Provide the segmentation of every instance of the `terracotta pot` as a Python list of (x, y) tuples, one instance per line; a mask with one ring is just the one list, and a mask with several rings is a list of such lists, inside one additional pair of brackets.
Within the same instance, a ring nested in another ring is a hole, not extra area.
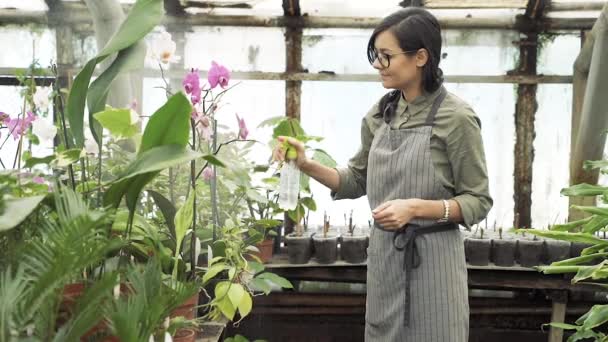
[(340, 252), (341, 259), (349, 263), (360, 263), (364, 262), (367, 258), (367, 254), (368, 238), (366, 235), (345, 235), (341, 237)]
[(491, 245), (491, 240), (487, 239), (467, 238), (465, 241), (465, 253), (467, 262), (472, 265), (479, 266), (486, 266), (490, 263)]
[(509, 239), (493, 239), (492, 242), (492, 260), (495, 265), (505, 267), (509, 267), (515, 264), (517, 240)]
[(173, 337), (173, 341), (176, 342), (195, 342), (196, 340), (196, 331), (191, 329), (187, 329), (186, 328), (182, 329), (178, 329)]
[(338, 250), (338, 236), (333, 234), (329, 234), (325, 237), (321, 234), (313, 236), (314, 252), (315, 257), (317, 262), (323, 264), (329, 264), (337, 262)]
[(198, 293), (188, 299), (181, 305), (175, 309), (173, 311), (170, 316), (172, 318), (182, 316), (189, 320), (196, 318), (196, 307), (198, 303), (199, 296)]
[(311, 257), (312, 253), (312, 240), (309, 235), (297, 236), (294, 234), (290, 234), (285, 237), (288, 253), (288, 259), (290, 264), (303, 264), (308, 263)]
[(272, 239), (268, 239), (256, 244), (256, 247), (261, 251), (258, 253), (253, 253), (260, 258), (263, 263), (266, 263), (272, 258), (273, 254), (273, 248), (274, 240)]

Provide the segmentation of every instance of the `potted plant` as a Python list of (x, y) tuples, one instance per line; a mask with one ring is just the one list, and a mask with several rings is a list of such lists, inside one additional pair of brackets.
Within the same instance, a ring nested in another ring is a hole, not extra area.
[(356, 229), (356, 225), (353, 224), (353, 211), (351, 210), (348, 221), (348, 234), (341, 236), (340, 251), (341, 259), (349, 263), (363, 263), (367, 258), (367, 254), (368, 236), (364, 234), (355, 234)]
[(308, 232), (308, 223), (307, 219), (303, 217), (304, 208), (299, 204), (295, 211), (289, 211), (288, 213), (289, 217), (293, 219), (295, 223), (295, 231), (285, 236), (285, 240), (287, 247), (289, 264), (303, 264), (308, 263), (312, 255), (312, 250), (313, 246), (312, 237)]
[(477, 231), (479, 235), (475, 234), (473, 236), (469, 237), (465, 240), (465, 252), (466, 258), (469, 264), (477, 266), (486, 266), (490, 263), (491, 245), (491, 240), (484, 236), (484, 229), (479, 227), (478, 227)]
[(322, 227), (323, 235), (316, 234), (312, 236), (313, 240), (316, 262), (323, 264), (328, 264), (335, 263), (337, 259), (338, 253), (338, 234), (333, 232), (330, 233), (330, 217), (325, 214), (324, 215), (324, 223)]
[(532, 267), (540, 265), (542, 263), (542, 259), (544, 247), (544, 242), (535, 235), (529, 236), (525, 236), (525, 228), (518, 231), (520, 231), (522, 235), (518, 240), (516, 257), (519, 264), (524, 267)]
[(503, 233), (503, 229), (498, 227), (498, 239), (492, 239), (492, 260), (495, 265), (505, 267), (509, 267), (515, 265), (515, 256), (516, 252), (517, 240)]

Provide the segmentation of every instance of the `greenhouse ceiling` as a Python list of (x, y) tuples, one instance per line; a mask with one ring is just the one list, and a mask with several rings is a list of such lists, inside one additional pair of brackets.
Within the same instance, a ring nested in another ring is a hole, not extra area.
[[(374, 27), (378, 19), (403, 6), (420, 4), (433, 12), (447, 28), (473, 28), (522, 29), (522, 25), (517, 23), (518, 17), (528, 11), (538, 9), (540, 28), (545, 30), (560, 29), (588, 29), (597, 17), (606, 1), (602, 0), (427, 0), (301, 0), (165, 0), (165, 6), (170, 17), (165, 22), (169, 24), (196, 25), (280, 26), (327, 27), (356, 27), (367, 28)], [(90, 20), (83, 1), (75, 0), (0, 0), (0, 24), (15, 24), (32, 22), (54, 24), (58, 22), (75, 23), (87, 22)], [(127, 9), (136, 0), (120, 0)], [(298, 17), (298, 21), (284, 19), (284, 15)], [(287, 7), (295, 5), (298, 10), (289, 12)]]

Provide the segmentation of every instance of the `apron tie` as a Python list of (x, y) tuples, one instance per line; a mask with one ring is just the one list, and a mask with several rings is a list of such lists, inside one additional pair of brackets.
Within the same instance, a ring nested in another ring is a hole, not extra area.
[[(423, 226), (412, 224), (408, 224), (398, 230), (394, 231), (393, 242), (395, 249), (404, 253), (404, 269), (406, 274), (405, 291), (405, 302), (404, 325), (409, 327), (410, 317), (410, 302), (411, 274), (412, 270), (419, 267), (421, 262), (421, 258), (416, 243), (416, 238), (421, 235), (441, 232), (458, 229), (457, 224), (448, 222), (429, 226)], [(386, 231), (387, 230), (376, 225), (380, 229)], [(403, 244), (399, 244), (399, 240), (403, 240)], [(404, 238), (399, 239), (400, 235)]]

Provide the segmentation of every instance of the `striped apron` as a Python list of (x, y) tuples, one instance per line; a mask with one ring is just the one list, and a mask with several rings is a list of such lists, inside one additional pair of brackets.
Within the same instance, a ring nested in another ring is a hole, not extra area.
[[(438, 224), (433, 220), (415, 219), (399, 231), (388, 231), (376, 223), (371, 231), (368, 251), (365, 341), (458, 342), (468, 342), (469, 316), (467, 273), (462, 237), (456, 224)], [(394, 130), (385, 122), (379, 127), (372, 142), (368, 159), (367, 195), (372, 209), (389, 200), (415, 198), (430, 200), (448, 199), (454, 196), (437, 181), (431, 157), (430, 142), (435, 116), (440, 105), (448, 92), (442, 87), (423, 126), (413, 128)]]

